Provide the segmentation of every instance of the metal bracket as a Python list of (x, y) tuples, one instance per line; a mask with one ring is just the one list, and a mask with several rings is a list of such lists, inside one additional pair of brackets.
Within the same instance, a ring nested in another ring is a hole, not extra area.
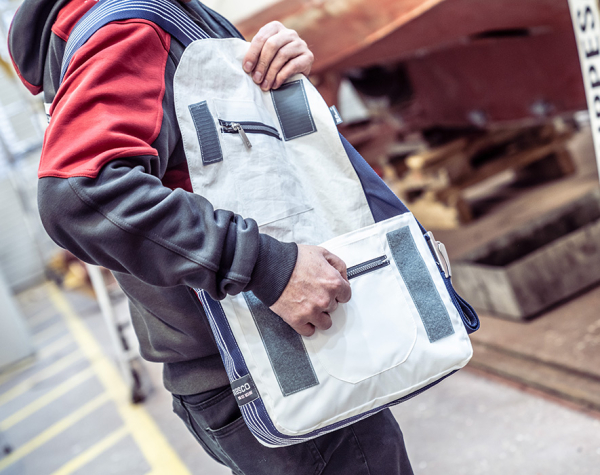
[(430, 231), (425, 234), (429, 239), (428, 244), (436, 258), (437, 263), (442, 269), (446, 278), (451, 278), (452, 275), (450, 262), (445, 246), (442, 242), (435, 240), (434, 234)]

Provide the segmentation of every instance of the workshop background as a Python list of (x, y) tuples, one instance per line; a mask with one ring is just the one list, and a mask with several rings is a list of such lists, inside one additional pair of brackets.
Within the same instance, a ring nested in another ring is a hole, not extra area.
[[(468, 367), (427, 392), (392, 409), (403, 430), (416, 475), (599, 475), (600, 463), (600, 185), (575, 37), (567, 0), (256, 0), (249, 2), (214, 0), (204, 2), (232, 20), (248, 39), (266, 22), (276, 19), (297, 30), (316, 54), (311, 78), (329, 105), (336, 105), (345, 122), (339, 128), (394, 191), (449, 250), (455, 288), (480, 312), (481, 329), (471, 337), (475, 352)], [(126, 474), (131, 475), (216, 475), (230, 473), (207, 456), (171, 410), (170, 396), (161, 385), (161, 367), (141, 360), (128, 318), (126, 299), (107, 271), (88, 266), (56, 246), (45, 234), (36, 210), (36, 176), (46, 120), (42, 100), (29, 94), (15, 76), (6, 47), (6, 35), (19, 1), (0, 0), (0, 475)]]

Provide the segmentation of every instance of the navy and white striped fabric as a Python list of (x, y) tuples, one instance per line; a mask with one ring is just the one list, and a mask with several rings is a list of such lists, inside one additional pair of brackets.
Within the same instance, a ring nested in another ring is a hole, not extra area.
[(62, 82), (70, 61), (77, 50), (86, 43), (93, 34), (104, 25), (114, 21), (130, 19), (145, 19), (154, 23), (181, 42), (186, 47), (195, 40), (210, 38), (209, 35), (205, 32), (195, 23), (179, 8), (167, 1), (153, 0), (101, 0), (81, 18), (72, 32), (67, 43), (61, 69), (60, 81)]
[[(247, 425), (253, 434), (267, 446), (284, 446), (296, 444), (348, 426), (357, 422), (385, 409), (406, 401), (414, 397), (452, 375), (455, 371), (435, 382), (409, 395), (369, 411), (309, 433), (304, 434), (300, 437), (289, 436), (278, 431), (272, 422), (261, 397), (249, 403), (239, 407)], [(214, 334), (229, 380), (235, 381), (249, 374), (244, 358), (232, 332), (224, 312), (219, 302), (212, 299), (203, 291), (196, 289), (197, 294), (205, 309), (212, 330)]]
[[(187, 47), (194, 41), (210, 37), (183, 12), (167, 0), (100, 0), (78, 23), (72, 33), (67, 44), (61, 71), (61, 82), (74, 54), (101, 27), (113, 21), (137, 18), (152, 21)], [(412, 394), (388, 404), (299, 437), (289, 436), (278, 431), (269, 416), (261, 397), (240, 407), (246, 423), (255, 436), (268, 446), (292, 445), (344, 427), (354, 423), (386, 408), (411, 398), (429, 388), (429, 385)], [(342, 137), (344, 149), (358, 176), (375, 223), (409, 212), (405, 206), (347, 141)], [(234, 382), (249, 374), (248, 368), (220, 303), (209, 297), (204, 291), (196, 289), (197, 294), (204, 307), (229, 379)], [(473, 309), (456, 294), (449, 278), (444, 278), (444, 282), (469, 334), (479, 328), (479, 321)], [(421, 230), (425, 235), (425, 231), (421, 226)]]

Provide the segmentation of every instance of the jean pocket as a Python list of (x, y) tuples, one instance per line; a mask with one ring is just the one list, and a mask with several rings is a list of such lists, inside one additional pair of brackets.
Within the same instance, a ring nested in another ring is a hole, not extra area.
[(238, 406), (234, 398), (230, 386), (226, 388), (207, 399), (202, 399), (202, 395), (181, 396), (181, 401), (183, 405), (193, 421), (195, 426), (209, 433), (219, 430), (228, 426), (233, 422), (241, 420), (242, 416)]
[(241, 414), (232, 394), (230, 387), (208, 393), (186, 396), (175, 396), (173, 400), (174, 411), (183, 421), (189, 430), (208, 454), (217, 462), (228, 466), (233, 469), (234, 467), (227, 453), (223, 452), (212, 433), (228, 426), (233, 422), (244, 423)]
[(314, 441), (310, 440), (299, 444), (274, 448), (270, 448), (260, 444), (250, 431), (243, 420), (238, 420), (219, 430), (211, 432), (222, 451), (226, 453), (244, 475), (320, 475), (325, 467), (325, 463)]
[(319, 475), (326, 466), (314, 442), (310, 441), (286, 447), (270, 448), (261, 445), (248, 429), (230, 388), (229, 387), (206, 400), (200, 395), (175, 397), (175, 405), (179, 404), (184, 417), (178, 413), (208, 453), (218, 461), (227, 465), (237, 473), (241, 472), (245, 475)]

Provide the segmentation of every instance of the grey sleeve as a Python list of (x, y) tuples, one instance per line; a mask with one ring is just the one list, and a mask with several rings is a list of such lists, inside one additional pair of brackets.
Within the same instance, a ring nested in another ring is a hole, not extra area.
[(287, 285), (297, 259), (297, 247), (295, 243), (283, 243), (259, 232), (256, 222), (224, 210), (217, 210), (203, 197), (180, 189), (174, 190), (164, 187), (158, 178), (147, 172), (155, 157), (129, 157), (112, 161), (103, 168), (96, 178), (77, 177), (67, 178), (43, 177), (39, 183), (38, 199), (40, 214), (46, 230), (56, 243), (84, 261), (116, 271), (130, 274), (151, 285), (168, 287), (178, 285), (184, 285), (205, 290), (215, 299), (221, 299), (228, 295), (250, 290), (267, 306), (274, 304)]

